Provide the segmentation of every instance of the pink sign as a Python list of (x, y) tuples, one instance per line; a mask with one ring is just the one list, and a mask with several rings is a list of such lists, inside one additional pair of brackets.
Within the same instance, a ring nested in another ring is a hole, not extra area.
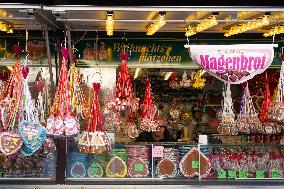
[(243, 44), (239, 45), (185, 45), (186, 48), (188, 48), (193, 61), (205, 69), (209, 73), (219, 79), (227, 83), (234, 84), (239, 84), (244, 82), (252, 78), (256, 75), (264, 72), (271, 64), (273, 60), (274, 56), (274, 47), (277, 47), (277, 45), (269, 44)]
[(152, 149), (152, 157), (163, 157), (163, 153), (164, 147), (162, 146), (154, 146)]

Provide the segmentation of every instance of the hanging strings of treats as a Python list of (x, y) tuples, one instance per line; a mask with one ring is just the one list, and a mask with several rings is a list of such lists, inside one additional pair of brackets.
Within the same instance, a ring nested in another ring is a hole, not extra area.
[(89, 117), (90, 112), (89, 109), (88, 101), (86, 100), (87, 98), (84, 92), (83, 91), (80, 80), (80, 77), (78, 69), (75, 67), (75, 63), (73, 63), (71, 67), (71, 84), (70, 82), (71, 90), (71, 98), (72, 106), (74, 110), (76, 113), (76, 115), (82, 119), (85, 117)]
[(63, 59), (59, 77), (58, 85), (56, 91), (52, 108), (51, 109), (50, 114), (47, 120), (47, 134), (58, 136), (59, 135), (70, 136), (75, 135), (79, 132), (80, 126), (78, 120), (72, 115), (71, 96), (70, 84), (69, 80), (69, 76), (67, 68), (67, 61), (69, 52), (69, 48), (62, 48)]
[(151, 88), (150, 82), (151, 81), (147, 80), (146, 81), (145, 97), (142, 106), (142, 112), (140, 124), (140, 128), (143, 130), (148, 132), (155, 131), (158, 125), (157, 121), (156, 120), (156, 107), (155, 107), (153, 102)]
[(120, 58), (122, 59), (122, 63), (118, 75), (115, 88), (115, 93), (114, 98), (110, 99), (107, 100), (106, 105), (107, 106), (109, 110), (122, 111), (128, 110), (129, 109), (133, 109), (135, 110), (139, 108), (139, 99), (134, 98), (133, 88), (132, 81), (131, 77), (129, 73), (126, 60), (127, 60), (129, 56), (129, 52), (124, 51), (120, 53)]
[(276, 134), (281, 132), (281, 129), (278, 123), (277, 122), (273, 122), (269, 119), (268, 114), (269, 111), (268, 110), (271, 104), (270, 93), (269, 85), (267, 82), (266, 84), (264, 96), (264, 98), (261, 111), (259, 115), (259, 118), (262, 123), (264, 127), (265, 133), (268, 134)]
[(231, 135), (236, 135), (238, 134), (238, 130), (235, 119), (235, 115), (233, 111), (233, 104), (231, 95), (230, 84), (225, 84), (225, 87), (223, 92), (223, 96), (222, 115), (222, 120), (219, 125), (217, 129), (220, 134)]
[(104, 122), (103, 117), (104, 119), (103, 111), (100, 106), (99, 98), (98, 97), (98, 93), (100, 89), (100, 84), (98, 83), (94, 83), (93, 86), (94, 91), (94, 95), (90, 110), (90, 114), (91, 114), (88, 118), (87, 128), (83, 132), (78, 144), (78, 146), (80, 150), (80, 152), (94, 154), (100, 154), (109, 152), (111, 150), (111, 146), (110, 141), (108, 134), (103, 130), (105, 130), (104, 126)]
[(173, 89), (179, 89), (180, 87), (179, 82), (178, 84), (176, 72), (174, 72), (171, 77), (171, 81), (169, 83), (169, 87)]
[[(20, 117), (16, 115), (22, 115), (22, 111), (21, 106), (23, 89), (22, 85), (23, 81), (23, 77), (19, 59), (17, 61), (13, 68), (9, 78), (5, 86), (0, 98), (0, 119), (1, 119), (0, 123), (3, 131), (0, 135), (0, 151), (5, 155), (11, 155), (17, 153), (23, 145), (23, 141), (21, 140), (20, 136), (16, 130), (15, 126), (19, 124)], [(20, 55), (21, 49), (19, 45), (14, 45), (14, 51), (17, 57)]]
[(31, 95), (28, 84), (28, 80), (26, 77), (23, 84), (23, 95), (24, 95), (22, 108), (24, 113), (22, 120), (19, 124), (18, 129), (18, 131), (23, 142), (23, 146), (20, 150), (20, 153), (24, 155), (25, 156), (30, 156), (36, 152), (42, 145), (45, 140), (46, 136), (46, 129), (39, 123), (38, 110), (35, 108), (34, 103), (32, 100)]
[(247, 82), (244, 90), (241, 103), (241, 107), (240, 114), (239, 113), (237, 124), (239, 132), (247, 134), (252, 133), (264, 133), (264, 129), (258, 117), (258, 115), (254, 107), (254, 105), (252, 99), (250, 95), (249, 87)]
[(268, 114), (270, 119), (274, 121), (278, 122), (278, 123), (283, 125), (284, 123), (284, 100), (283, 102), (284, 94), (284, 54), (282, 54), (280, 58), (281, 58), (282, 62), (280, 74), (279, 81), (277, 89), (277, 94), (275, 102), (271, 104), (271, 105), (268, 110)]

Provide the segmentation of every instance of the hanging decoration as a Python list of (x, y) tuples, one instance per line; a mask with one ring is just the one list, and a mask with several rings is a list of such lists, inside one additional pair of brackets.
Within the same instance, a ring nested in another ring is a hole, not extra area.
[(271, 104), (271, 105), (268, 110), (269, 118), (281, 124), (283, 124), (284, 122), (284, 100), (283, 102), (284, 94), (284, 55), (283, 53), (280, 57), (282, 61), (282, 63), (279, 80), (277, 89), (276, 98), (275, 102)]
[[(46, 129), (39, 122), (38, 114), (38, 110), (35, 108), (34, 103), (32, 100), (28, 84), (28, 80), (29, 79), (25, 78), (23, 84), (23, 93), (24, 97), (23, 99), (22, 110), (23, 108), (25, 115), (24, 113), (23, 120), (19, 123), (18, 130), (18, 131), (24, 144), (20, 151), (24, 156), (30, 156), (36, 152), (42, 145), (45, 140), (46, 136)], [(29, 68), (26, 66), (25, 64), (25, 68)]]
[(69, 49), (64, 47), (63, 46), (62, 51), (63, 59), (59, 77), (58, 85), (56, 91), (52, 108), (51, 109), (50, 114), (47, 120), (47, 124), (46, 128), (47, 130), (47, 134), (52, 135), (59, 136), (57, 135), (70, 136), (75, 135), (79, 132), (80, 126), (78, 121), (73, 115), (71, 103), (71, 92), (70, 87), (69, 76), (67, 66), (67, 62), (69, 53)]
[(107, 133), (105, 132), (103, 116), (103, 111), (100, 106), (98, 95), (98, 93), (100, 89), (100, 84), (98, 83), (94, 83), (93, 86), (94, 91), (94, 95), (92, 103), (90, 106), (90, 115), (87, 120), (87, 127), (85, 131), (83, 131), (82, 135), (79, 141), (78, 146), (80, 150), (80, 152), (85, 153), (96, 154), (100, 154), (109, 152), (111, 150), (111, 146), (109, 137)]
[(168, 123), (172, 126), (177, 126), (177, 125), (180, 121), (182, 113), (182, 107), (180, 103), (180, 99), (179, 98), (175, 98), (172, 102), (170, 107), (169, 110)]
[[(106, 108), (110, 111), (108, 117), (108, 121), (113, 123), (116, 130), (116, 132), (123, 133), (126, 137), (135, 138), (139, 135), (139, 130), (136, 119), (138, 116), (139, 102), (139, 98), (135, 98), (133, 91), (132, 79), (129, 73), (126, 60), (127, 60), (129, 56), (129, 52), (126, 51), (124, 45), (124, 50), (120, 53), (120, 57), (122, 62), (116, 83), (114, 95), (110, 94), (110, 98), (106, 99), (105, 104)], [(126, 119), (122, 120), (121, 116), (122, 111), (126, 118)]]
[(185, 48), (190, 48), (190, 54), (194, 62), (201, 66), (209, 73), (213, 76), (226, 83), (235, 84), (239, 84), (253, 78), (255, 75), (263, 73), (271, 64), (273, 60), (274, 56), (274, 50), (273, 48), (278, 46), (275, 44), (242, 44), (238, 45), (185, 45)]
[(204, 78), (202, 78), (203, 73), (204, 75), (204, 70), (199, 70), (199, 71), (195, 73), (193, 80), (192, 87), (198, 89), (203, 89), (205, 85), (206, 79)]
[[(23, 89), (22, 85), (23, 81), (23, 77), (19, 58), (13, 68), (9, 78), (5, 86), (0, 98), (0, 112), (1, 124), (3, 131), (0, 135), (0, 151), (5, 155), (11, 155), (17, 153), (23, 145), (23, 142), (20, 137), (15, 126), (19, 123), (20, 117), (17, 115), (21, 115), (21, 108), (20, 110), (22, 99)], [(18, 45), (14, 45), (14, 52), (18, 58), (22, 48)]]
[(222, 121), (220, 122), (218, 127), (217, 130), (220, 134), (231, 135), (236, 135), (238, 134), (238, 130), (235, 119), (235, 115), (233, 111), (233, 104), (231, 94), (230, 84), (225, 84), (224, 90), (223, 92), (223, 96), (222, 115)]
[(156, 108), (154, 105), (152, 97), (151, 85), (149, 80), (146, 80), (146, 84), (145, 95), (144, 100), (142, 106), (142, 112), (140, 124), (141, 130), (147, 131), (148, 132), (155, 131), (158, 126), (158, 124), (156, 120)]
[(269, 85), (270, 84), (266, 83), (266, 86), (264, 94), (264, 98), (261, 111), (259, 114), (259, 118), (263, 125), (264, 125), (264, 129), (266, 134), (276, 134), (281, 132), (281, 128), (280, 127), (277, 123), (273, 122), (270, 120), (268, 115), (269, 113), (269, 108), (271, 104), (270, 93)]
[(246, 133), (244, 134), (255, 133), (263, 133), (264, 131), (262, 124), (259, 119), (256, 111), (251, 97), (250, 94), (249, 88), (247, 83), (244, 89), (241, 104), (241, 108), (240, 113), (238, 117), (237, 124), (238, 129), (240, 133)]
[(185, 70), (182, 76), (182, 79), (179, 84), (181, 88), (190, 88), (192, 85), (192, 80), (190, 78), (188, 79), (186, 71)]
[(171, 79), (169, 83), (169, 87), (173, 89), (177, 89), (177, 91), (180, 87), (180, 86), (177, 80), (177, 76), (176, 72), (173, 73), (171, 72), (168, 73), (172, 73), (171, 77), (170, 75)]
[(90, 116), (90, 112), (88, 102), (86, 99), (88, 99), (85, 94), (83, 90), (81, 85), (79, 72), (77, 68), (75, 67), (75, 63), (73, 63), (70, 69), (71, 75), (71, 80), (70, 84), (71, 88), (71, 102), (74, 112), (76, 112), (77, 117), (78, 119), (80, 118), (82, 119)]

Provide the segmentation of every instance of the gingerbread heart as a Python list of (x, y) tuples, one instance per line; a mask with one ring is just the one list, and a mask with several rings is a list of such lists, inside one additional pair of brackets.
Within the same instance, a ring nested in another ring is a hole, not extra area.
[(26, 79), (29, 73), (29, 69), (26, 65), (23, 69), (22, 67), (22, 74), (24, 78), (25, 79)]
[(149, 175), (149, 171), (148, 164), (139, 157), (132, 160), (129, 160), (128, 165), (128, 173), (130, 177), (135, 178), (144, 178), (148, 176)]
[(168, 159), (163, 159), (158, 163), (156, 171), (157, 172), (157, 176), (160, 177), (175, 177), (177, 172), (177, 168), (175, 163), (172, 160)]
[(126, 176), (127, 174), (127, 166), (126, 164), (120, 157), (116, 156), (112, 158), (107, 165), (106, 170), (106, 175), (107, 177), (122, 178)]
[(40, 123), (36, 123), (29, 121), (24, 120), (20, 122), (18, 129), (19, 133), (24, 144), (26, 149), (28, 149), (28, 151), (33, 152), (37, 151), (40, 148), (44, 141), (46, 137), (46, 133), (45, 129)]
[(72, 177), (85, 177), (86, 175), (86, 169), (84, 164), (80, 162), (78, 162), (78, 161), (74, 163), (70, 171), (70, 173)]
[(0, 151), (5, 155), (11, 155), (17, 153), (19, 151), (23, 144), (23, 141), (21, 139), (19, 134), (18, 133), (10, 132), (2, 132), (0, 135)]
[(99, 178), (97, 177), (102, 177), (104, 172), (102, 166), (100, 164), (96, 163), (92, 163), (89, 168), (88, 167), (87, 173), (89, 177), (95, 177)]
[[(211, 168), (211, 163), (209, 159), (202, 153), (196, 148), (194, 147), (184, 156), (180, 162), (179, 167), (182, 174), (183, 175), (186, 177), (191, 178), (199, 175), (199, 166), (200, 168), (200, 174), (203, 178), (208, 176), (210, 172)], [(199, 152), (200, 154), (200, 161), (199, 158)]]

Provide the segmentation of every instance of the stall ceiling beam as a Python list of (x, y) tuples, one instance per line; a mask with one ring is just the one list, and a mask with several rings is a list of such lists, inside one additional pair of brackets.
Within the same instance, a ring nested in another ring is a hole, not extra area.
[(12, 20), (33, 20), (36, 18), (34, 17), (0, 17), (0, 20), (9, 20), (7, 21)]
[(134, 11), (170, 11), (174, 12), (179, 11), (183, 12), (194, 11), (216, 11), (220, 12), (235, 11), (263, 11), (276, 12), (283, 11), (284, 6), (242, 6), (238, 7), (226, 6), (101, 6), (81, 5), (60, 5), (56, 6), (43, 6), (43, 9), (62, 12), (63, 11), (82, 11), (86, 10), (93, 11)]
[(60, 23), (56, 22), (56, 20), (52, 13), (50, 11), (42, 10), (35, 10), (35, 13), (34, 14), (36, 18), (37, 22), (38, 22), (42, 25), (44, 25), (48, 27), (48, 28), (59, 29), (61, 27), (62, 27)]
[(3, 9), (42, 9), (42, 5), (24, 4), (26, 3), (0, 3), (0, 7)]
[[(56, 21), (65, 22), (105, 22), (105, 19), (83, 19), (77, 18), (79, 19), (75, 19), (65, 18), (67, 19), (61, 18), (57, 18)], [(179, 23), (196, 22), (206, 22), (206, 20), (165, 20), (166, 22), (175, 23)], [(157, 20), (115, 20), (115, 22), (149, 22), (153, 22)], [(216, 20), (219, 22), (256, 22), (256, 20)], [(269, 22), (284, 22), (284, 20), (272, 20)]]

